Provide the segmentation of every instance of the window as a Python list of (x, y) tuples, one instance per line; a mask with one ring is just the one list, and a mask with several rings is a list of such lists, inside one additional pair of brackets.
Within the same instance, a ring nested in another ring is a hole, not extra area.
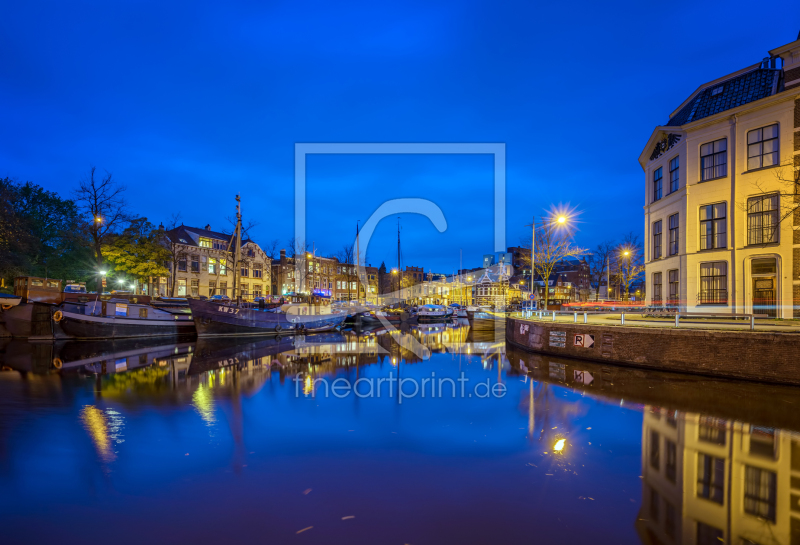
[(680, 171), (679, 164), (679, 155), (669, 161), (670, 179), (670, 193), (677, 191), (679, 187), (679, 175)]
[(658, 522), (659, 518), (660, 497), (656, 489), (651, 487), (650, 490), (650, 516), (652, 520)]
[(727, 174), (727, 139), (722, 139), (701, 145), (700, 149), (701, 161), (701, 181), (709, 180), (726, 176)]
[(212, 243), (211, 239), (201, 237), (199, 240), (199, 246), (205, 248), (210, 248), (212, 247)]
[(260, 284), (254, 284), (253, 287), (253, 297), (261, 297), (262, 295), (262, 285)]
[(254, 263), (252, 272), (253, 274), (253, 278), (262, 278), (262, 265), (260, 264), (255, 264)]
[(208, 270), (209, 274), (216, 274), (216, 259), (214, 258), (209, 258), (208, 261)]
[(666, 458), (665, 469), (666, 477), (670, 482), (674, 483), (676, 482), (677, 454), (676, 443), (667, 439), (665, 442), (665, 452)]
[(197, 256), (193, 256), (192, 258), (191, 265), (191, 272), (195, 273), (199, 273), (200, 271), (200, 265)]
[(653, 273), (653, 287), (652, 304), (657, 305), (662, 304), (662, 272)]
[(222, 275), (227, 275), (226, 260), (224, 259), (219, 259), (219, 263), (220, 273)]
[(727, 304), (727, 262), (711, 262), (700, 264), (700, 304)]
[(659, 220), (653, 223), (653, 239), (652, 258), (653, 260), (658, 259), (662, 256), (662, 247), (661, 243), (662, 227), (662, 222), (663, 221)]
[(186, 290), (187, 286), (186, 285), (186, 279), (178, 279), (177, 284), (177, 295), (178, 297), (182, 297), (186, 296), (187, 291)]
[(723, 248), (727, 247), (726, 227), (726, 203), (718, 203), (700, 207), (700, 250), (708, 249)]
[(195, 297), (199, 296), (199, 279), (192, 279), (191, 282), (191, 295)]
[(674, 214), (668, 217), (669, 227), (669, 255), (674, 255), (678, 254), (679, 248), (679, 214)]
[(653, 200), (654, 202), (662, 198), (662, 167), (660, 167), (654, 171), (653, 178)]
[(222, 295), (227, 295), (227, 282), (220, 282), (219, 294)]
[(186, 272), (187, 270), (187, 261), (184, 257), (183, 259), (179, 259), (178, 264), (178, 271), (182, 272)]
[(665, 532), (668, 537), (674, 539), (675, 535), (676, 525), (676, 512), (675, 508), (673, 504), (665, 500)]
[(213, 241), (213, 249), (222, 250), (227, 250), (228, 245), (226, 242), (218, 241)]
[(776, 242), (778, 241), (778, 195), (770, 195), (768, 196), (760, 196), (749, 198), (747, 204), (748, 244), (762, 244)]
[(745, 466), (745, 478), (744, 509), (746, 513), (775, 522), (776, 498), (776, 475), (774, 472), (750, 466)]
[(713, 501), (723, 505), (724, 460), (719, 458), (700, 453), (698, 453), (697, 496)]
[(778, 163), (778, 125), (774, 124), (769, 126), (750, 131), (747, 133), (748, 155), (747, 169), (750, 170), (777, 165)]
[(247, 297), (249, 293), (249, 284), (245, 283), (242, 283), (239, 288), (240, 293), (243, 297)]
[(724, 543), (723, 531), (719, 529), (701, 522), (697, 522), (697, 528), (696, 545), (719, 545), (720, 543)]
[(750, 433), (750, 447), (749, 451), (751, 455), (761, 456), (775, 460), (775, 432), (774, 428), (769, 428), (758, 426), (752, 426)]
[(241, 277), (248, 277), (249, 275), (249, 268), (245, 266), (242, 266), (241, 269)]
[(700, 416), (698, 430), (698, 440), (719, 445), (725, 445), (726, 439), (726, 430), (727, 424), (725, 420), (713, 417), (705, 416)]
[(668, 303), (671, 305), (677, 305), (680, 303), (679, 282), (679, 270), (668, 270), (669, 292)]
[(659, 470), (660, 466), (660, 452), (659, 448), (660, 446), (659, 441), (660, 437), (658, 432), (651, 430), (650, 437), (650, 466), (654, 469)]

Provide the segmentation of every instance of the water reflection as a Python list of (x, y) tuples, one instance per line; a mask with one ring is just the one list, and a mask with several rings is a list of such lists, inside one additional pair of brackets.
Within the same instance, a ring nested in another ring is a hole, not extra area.
[[(548, 384), (559, 384), (623, 405), (641, 407), (643, 414), (641, 446), (642, 503), (635, 524), (641, 542), (647, 544), (696, 544), (729, 543), (735, 544), (800, 543), (800, 428), (797, 415), (790, 409), (800, 403), (797, 388), (714, 380), (529, 355), (512, 349), (509, 355), (518, 371)], [(530, 429), (534, 429), (534, 413), (530, 402)], [(533, 386), (531, 382), (530, 397), (533, 402)], [(546, 422), (535, 429), (547, 428)]]
[[(304, 336), (242, 339), (192, 339), (40, 344), (0, 341), (0, 364), (14, 371), (0, 374), (0, 512), (22, 516), (31, 505), (52, 507), (56, 501), (92, 506), (102, 492), (91, 476), (97, 465), (114, 493), (103, 497), (118, 519), (130, 510), (124, 498), (153, 496), (171, 516), (217, 517), (228, 534), (208, 534), (206, 541), (246, 541), (252, 530), (239, 517), (251, 505), (271, 506), (269, 541), (286, 542), (299, 530), (314, 526), (302, 536), (322, 542), (381, 542), (390, 534), (403, 536), (401, 542), (529, 542), (533, 534), (542, 542), (640, 542), (648, 544), (741, 543), (799, 543), (800, 535), (800, 419), (792, 409), (800, 405), (800, 389), (701, 378), (539, 356), (508, 348), (490, 332), (474, 332), (465, 324), (432, 324), (395, 331), (376, 329)], [(394, 400), (324, 398), (315, 388), (322, 378), (425, 377), (432, 373), (453, 378), (463, 371), (472, 379), (505, 384), (509, 394), (494, 400), (427, 398), (400, 405)], [(14, 535), (44, 542), (56, 535), (44, 529), (14, 525)], [(51, 442), (59, 445), (59, 464), (50, 466), (35, 457)], [(206, 508), (196, 502), (198, 491), (227, 500)], [(102, 522), (84, 530), (88, 541), (111, 528)], [(358, 530), (338, 526), (346, 515), (366, 524)], [(2, 500), (23, 494), (25, 501)], [(36, 481), (44, 466), (50, 473)], [(169, 526), (167, 515), (156, 524)], [(487, 521), (502, 518), (500, 526)]]

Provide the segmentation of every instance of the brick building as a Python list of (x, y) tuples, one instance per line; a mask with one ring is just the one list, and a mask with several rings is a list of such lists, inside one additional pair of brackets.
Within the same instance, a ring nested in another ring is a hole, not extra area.
[(167, 237), (175, 247), (174, 253), (177, 263), (167, 263), (171, 276), (156, 279), (148, 286), (149, 294), (167, 296), (172, 295), (172, 277), (175, 277), (174, 297), (191, 297), (210, 296), (218, 294), (235, 298), (240, 295), (246, 301), (269, 293), (271, 262), (258, 244), (251, 240), (243, 240), (241, 244), (241, 261), (239, 265), (236, 294), (234, 290), (233, 248), (229, 247), (232, 235), (213, 231), (209, 224), (204, 229), (182, 225), (166, 232)]

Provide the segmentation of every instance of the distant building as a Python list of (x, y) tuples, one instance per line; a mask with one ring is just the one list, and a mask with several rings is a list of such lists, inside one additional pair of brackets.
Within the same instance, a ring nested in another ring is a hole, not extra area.
[(781, 318), (800, 318), (800, 213), (789, 213), (797, 206), (795, 182), (800, 161), (800, 64), (800, 39), (770, 51), (763, 61), (700, 85), (670, 115), (666, 124), (654, 128), (638, 160), (645, 174), (645, 268), (647, 304), (674, 306), (693, 311), (765, 314)]
[(148, 293), (152, 295), (172, 296), (172, 276), (175, 283), (174, 297), (207, 297), (217, 294), (235, 298), (240, 295), (246, 301), (269, 293), (271, 261), (256, 242), (249, 240), (241, 240), (241, 256), (236, 283), (236, 292), (234, 288), (233, 248), (228, 246), (232, 243), (232, 235), (211, 230), (211, 225), (199, 228), (182, 225), (166, 232), (167, 237), (175, 246), (176, 263), (167, 263), (170, 276), (152, 280), (148, 287)]

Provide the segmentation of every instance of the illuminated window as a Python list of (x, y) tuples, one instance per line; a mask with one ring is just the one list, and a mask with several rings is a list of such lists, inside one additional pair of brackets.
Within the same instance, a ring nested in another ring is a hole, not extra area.
[(748, 244), (762, 244), (778, 242), (778, 194), (773, 195), (752, 197), (747, 200), (747, 222)]
[(727, 247), (726, 216), (726, 202), (700, 206), (700, 250), (722, 248)]
[(769, 126), (750, 131), (747, 133), (748, 155), (747, 169), (750, 170), (778, 165), (778, 125), (774, 124)]
[(700, 264), (700, 304), (727, 304), (727, 262), (711, 262)]
[(701, 161), (701, 180), (704, 181), (723, 177), (727, 175), (727, 139), (722, 139), (701, 145), (700, 149)]
[(205, 248), (212, 248), (212, 240), (208, 238), (202, 238), (202, 236), (199, 240), (199, 246)]

